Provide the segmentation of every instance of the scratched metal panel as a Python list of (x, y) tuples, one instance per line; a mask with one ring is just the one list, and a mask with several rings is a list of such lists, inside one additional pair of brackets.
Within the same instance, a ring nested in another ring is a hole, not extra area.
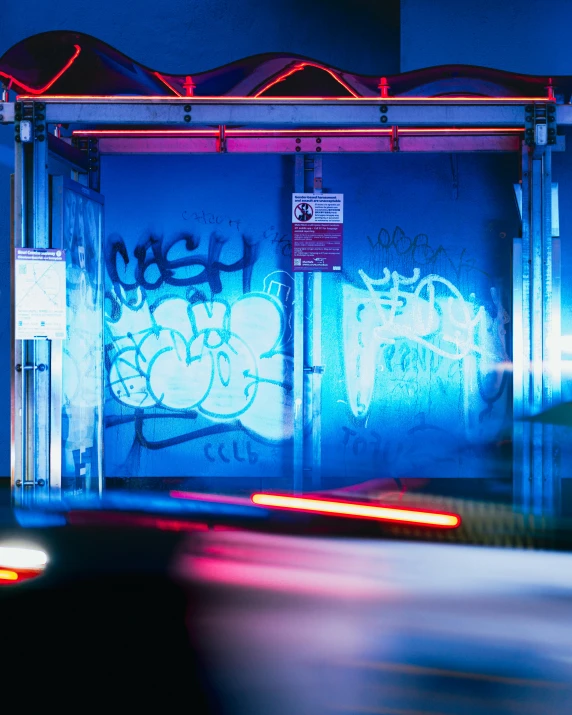
[(106, 335), (105, 476), (162, 477), (234, 477), (291, 475), (293, 414), (292, 397), (293, 338), (291, 321), (294, 293), (290, 265), (290, 205), (294, 174), (293, 157), (177, 156), (102, 158), (102, 191), (106, 197)]
[(324, 325), (323, 364), (322, 472), (331, 483), (350, 483), (377, 478), (510, 476), (510, 461), (505, 453), (510, 437), (511, 399), (510, 383), (511, 279), (511, 243), (519, 225), (511, 182), (518, 181), (517, 159), (509, 156), (382, 156), (360, 158), (330, 156), (323, 158), (324, 189), (344, 193), (344, 266), (342, 275), (326, 275), (323, 284)]

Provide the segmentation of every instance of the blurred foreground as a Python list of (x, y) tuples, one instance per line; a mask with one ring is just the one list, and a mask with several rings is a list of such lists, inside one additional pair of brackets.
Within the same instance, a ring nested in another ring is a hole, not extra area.
[[(455, 531), (450, 531), (446, 543), (432, 543), (421, 534), (361, 531), (359, 520), (351, 520), (353, 533), (339, 531), (339, 520), (307, 521), (300, 515), (280, 516), (241, 502), (173, 499), (145, 507), (75, 508), (64, 514), (19, 514), (0, 541), (26, 543), (45, 550), (49, 560), (44, 576), (13, 586), (0, 586), (0, 632), (3, 656), (3, 683), (23, 696), (30, 712), (39, 712), (31, 703), (63, 702), (76, 712), (125, 704), (132, 710), (240, 715), (315, 715), (374, 713), (390, 715), (570, 714), (572, 699), (572, 557), (571, 551), (495, 547), (455, 542)], [(487, 515), (474, 507), (463, 526), (487, 522)]]

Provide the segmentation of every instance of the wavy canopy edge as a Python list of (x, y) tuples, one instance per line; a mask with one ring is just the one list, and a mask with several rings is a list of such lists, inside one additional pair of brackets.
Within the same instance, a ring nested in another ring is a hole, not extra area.
[(558, 103), (570, 102), (572, 94), (572, 76), (546, 76), (518, 74), (480, 66), (462, 65), (439, 66), (386, 76), (381, 68), (378, 76), (355, 74), (308, 57), (278, 53), (258, 54), (206, 71), (175, 75), (147, 67), (93, 36), (73, 31), (52, 31), (31, 36), (15, 44), (0, 57), (0, 82), (18, 94), (86, 96), (178, 96), (245, 97), (268, 96), (297, 97), (311, 96), (332, 97), (381, 97), (380, 83), (386, 83), (389, 96), (442, 96), (547, 97), (552, 90)]

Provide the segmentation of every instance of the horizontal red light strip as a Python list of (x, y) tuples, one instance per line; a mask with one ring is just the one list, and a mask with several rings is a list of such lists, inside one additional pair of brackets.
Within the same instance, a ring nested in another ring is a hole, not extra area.
[(81, 52), (81, 47), (78, 45), (74, 45), (75, 51), (74, 55), (71, 58), (57, 74), (42, 88), (33, 88), (26, 85), (10, 75), (0, 72), (0, 76), (10, 79), (12, 82), (33, 95), (40, 95), (47, 91), (69, 68), (74, 62)]
[(448, 513), (442, 513), (411, 509), (346, 502), (258, 493), (251, 496), (253, 503), (258, 505), (292, 510), (380, 520), (385, 522), (402, 523), (443, 528), (458, 528), (462, 521), (459, 515)]
[(204, 136), (219, 137), (219, 130), (195, 129), (197, 130), (76, 130), (72, 132), (72, 136), (157, 136), (161, 137), (170, 136)]
[[(225, 135), (238, 137), (247, 136), (311, 136), (344, 135), (365, 136), (391, 136), (391, 129), (340, 129), (266, 130), (226, 129)], [(216, 130), (197, 129), (193, 130), (77, 130), (72, 132), (72, 136), (133, 137), (147, 136), (152, 137), (218, 137), (220, 133)], [(408, 134), (412, 135), (423, 134), (503, 134), (522, 133), (524, 128), (515, 127), (499, 128), (412, 128), (399, 128), (398, 135)]]
[[(167, 101), (183, 101), (194, 104), (217, 102), (222, 104), (227, 103), (250, 101), (273, 103), (300, 103), (316, 101), (333, 103), (344, 102), (367, 103), (399, 104), (404, 102), (433, 103), (463, 103), (518, 104), (534, 102), (555, 103), (555, 100), (551, 100), (546, 97), (475, 97), (471, 96), (445, 97), (424, 97), (400, 96), (388, 98), (372, 97), (267, 97), (243, 96), (202, 96), (182, 97), (150, 96), (82, 95), (47, 95), (41, 99), (50, 100), (64, 100), (71, 103), (83, 100), (100, 100), (108, 102), (128, 103), (133, 102), (143, 103), (156, 100)], [(34, 96), (20, 95), (19, 100), (34, 99)], [(49, 83), (49, 87), (61, 74)], [(33, 92), (37, 90), (27, 90)]]

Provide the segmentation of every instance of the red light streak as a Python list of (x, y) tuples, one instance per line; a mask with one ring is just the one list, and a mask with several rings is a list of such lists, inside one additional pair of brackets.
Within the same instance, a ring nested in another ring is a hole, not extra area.
[(75, 51), (74, 55), (71, 58), (64, 66), (44, 87), (37, 89), (28, 86), (19, 81), (14, 77), (0, 71), (0, 75), (11, 80), (11, 82), (17, 85), (26, 91), (36, 96), (42, 94), (50, 88), (69, 68), (74, 62), (81, 52), (81, 47), (78, 45), (74, 45)]
[(277, 78), (273, 80), (257, 93), (253, 97), (258, 98), (265, 92), (273, 86), (295, 73), (302, 70), (307, 66), (320, 69), (326, 72), (331, 76), (352, 95), (353, 98), (359, 98), (359, 96), (339, 77), (332, 71), (316, 63), (306, 62), (302, 62), (295, 66), (293, 69), (289, 70), (282, 74)]
[[(227, 137), (232, 136), (240, 137), (245, 136), (329, 136), (349, 135), (360, 136), (391, 136), (391, 129), (365, 129), (308, 129), (294, 130), (286, 129), (282, 130), (274, 129), (270, 130), (258, 129), (227, 129), (225, 133)], [(219, 131), (205, 129), (183, 130), (131, 130), (114, 129), (110, 130), (76, 130), (72, 132), (72, 136), (94, 136), (125, 137), (151, 136), (161, 137), (178, 136), (219, 137)], [(408, 127), (397, 130), (400, 135), (409, 134), (502, 134), (523, 133), (524, 127), (491, 128), (416, 128)]]
[(341, 502), (328, 500), (257, 493), (251, 497), (253, 503), (258, 505), (292, 510), (379, 520), (385, 522), (400, 523), (443, 528), (458, 528), (462, 521), (459, 515), (448, 513), (442, 513), (397, 507), (379, 506), (349, 502)]
[[(479, 97), (469, 96), (447, 97), (421, 97), (399, 96), (380, 99), (380, 97), (322, 97), (318, 96), (310, 97), (281, 97), (237, 96), (230, 97), (224, 96), (192, 96), (192, 104), (207, 103), (225, 104), (240, 102), (246, 102), (273, 104), (300, 104), (316, 102), (321, 102), (334, 104), (342, 102), (360, 103), (393, 104), (397, 105), (410, 102), (422, 104), (429, 103), (437, 104), (444, 103), (473, 104), (485, 103), (492, 104), (517, 104), (537, 102), (546, 103), (550, 101), (545, 97)], [(123, 103), (145, 103), (151, 101), (172, 101), (191, 102), (190, 98), (184, 97), (147, 96), (143, 97), (108, 95), (46, 95), (41, 99), (74, 103), (83, 100), (92, 100)], [(23, 100), (36, 98), (33, 96), (19, 95), (19, 99)]]
[(44, 569), (36, 569), (30, 568), (26, 569), (22, 568), (13, 569), (5, 568), (0, 568), (0, 586), (13, 584), (39, 577), (44, 573)]
[(164, 84), (172, 91), (174, 92), (177, 97), (183, 97), (183, 95), (178, 92), (173, 86), (169, 84), (159, 72), (154, 72), (153, 74)]
[(161, 137), (170, 136), (203, 136), (219, 137), (219, 130), (198, 129), (196, 130), (76, 130), (72, 132), (73, 136), (155, 136)]

